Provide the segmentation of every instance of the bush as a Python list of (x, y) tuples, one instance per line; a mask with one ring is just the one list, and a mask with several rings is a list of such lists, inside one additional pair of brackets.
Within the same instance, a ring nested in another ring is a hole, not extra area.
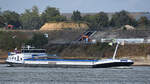
[(41, 48), (43, 46), (48, 43), (48, 38), (44, 36), (46, 35), (41, 34), (34, 34), (32, 38), (33, 39), (31, 39), (25, 42), (27, 43), (24, 44), (29, 45), (31, 45), (37, 47), (37, 48)]
[(23, 40), (19, 38), (15, 35), (14, 36), (13, 32), (9, 32), (1, 31), (0, 34), (0, 49), (7, 50), (8, 51), (13, 49), (17, 47), (18, 48), (20, 48), (23, 42)]

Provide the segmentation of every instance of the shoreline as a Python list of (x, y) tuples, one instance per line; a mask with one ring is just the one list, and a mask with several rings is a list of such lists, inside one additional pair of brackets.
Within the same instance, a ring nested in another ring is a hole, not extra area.
[(136, 63), (138, 62), (133, 62), (135, 63), (131, 66), (150, 66), (150, 63), (140, 62)]
[(5, 59), (0, 59), (0, 64), (6, 64), (6, 63)]

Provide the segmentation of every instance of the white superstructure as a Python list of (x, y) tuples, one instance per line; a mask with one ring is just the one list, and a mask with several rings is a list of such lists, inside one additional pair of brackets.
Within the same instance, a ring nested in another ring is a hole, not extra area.
[(22, 51), (15, 50), (14, 52), (10, 52), (8, 53), (8, 57), (6, 61), (8, 62), (17, 63), (24, 63), (24, 60), (27, 59), (31, 59), (41, 57), (47, 57), (47, 55), (45, 51), (45, 49), (37, 49), (33, 47), (27, 46), (28, 47), (24, 47), (20, 50)]

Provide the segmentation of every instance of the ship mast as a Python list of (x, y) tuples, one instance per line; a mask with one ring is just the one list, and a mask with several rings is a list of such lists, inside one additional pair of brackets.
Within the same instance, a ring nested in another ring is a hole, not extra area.
[(117, 43), (113, 56), (113, 58), (111, 59), (115, 60), (116, 55), (120, 42), (117, 42)]

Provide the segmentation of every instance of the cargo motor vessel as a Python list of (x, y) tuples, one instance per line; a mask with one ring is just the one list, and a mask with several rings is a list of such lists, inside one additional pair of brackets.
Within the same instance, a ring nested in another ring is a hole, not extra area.
[(134, 62), (132, 60), (126, 59), (117, 59), (115, 58), (118, 48), (119, 44), (119, 42), (116, 46), (113, 56), (111, 59), (94, 60), (90, 60), (84, 59), (86, 60), (76, 59), (64, 59), (56, 58), (52, 58), (48, 55), (47, 54), (45, 49), (38, 49), (34, 47), (29, 46), (25, 47), (22, 48), (21, 51), (19, 51), (15, 50), (14, 52), (10, 52), (8, 55), (8, 57), (6, 61), (10, 66), (14, 66), (18, 67), (16, 66), (29, 67), (77, 67), (82, 68), (82, 67), (99, 68), (116, 67), (125, 66), (129, 66), (133, 64)]

